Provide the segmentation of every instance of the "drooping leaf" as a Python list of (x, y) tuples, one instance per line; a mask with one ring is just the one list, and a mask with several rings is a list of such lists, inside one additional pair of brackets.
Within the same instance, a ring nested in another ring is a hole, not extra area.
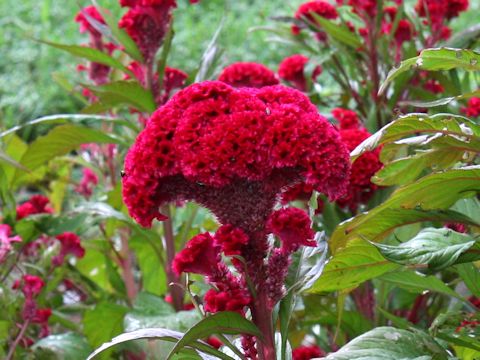
[(454, 297), (463, 300), (463, 298), (450, 288), (438, 278), (434, 276), (424, 276), (412, 271), (395, 271), (397, 272), (392, 272), (382, 275), (379, 279), (396, 285), (408, 291), (421, 294), (426, 291), (431, 291)]
[(336, 24), (312, 11), (310, 15), (314, 17), (315, 22), (319, 24), (318, 28), (324, 31), (335, 40), (356, 50), (362, 46), (360, 39), (357, 34), (351, 31), (345, 26)]
[(456, 269), (467, 287), (473, 295), (480, 298), (480, 269), (475, 266), (474, 264), (470, 263), (466, 263), (464, 264), (459, 264), (455, 266)]
[(426, 265), (433, 271), (438, 271), (448, 267), (456, 263), (461, 254), (469, 250), (475, 243), (475, 239), (466, 234), (459, 233), (447, 228), (435, 229), (437, 228), (425, 228), (411, 240), (397, 246), (382, 244), (374, 244), (385, 258), (392, 262), (403, 265)]
[(172, 356), (183, 348), (200, 339), (203, 339), (215, 334), (230, 334), (228, 335), (244, 334), (253, 335), (262, 338), (262, 335), (254, 324), (239, 314), (234, 312), (220, 312), (205, 318), (189, 329), (176, 344), (168, 356), (167, 360), (172, 358)]
[(44, 358), (60, 360), (83, 360), (91, 353), (92, 349), (84, 337), (75, 333), (63, 333), (65, 334), (51, 335), (41, 339), (32, 346), (32, 349), (38, 358)]
[(411, 331), (389, 327), (378, 327), (354, 339), (341, 348), (340, 350), (320, 359), (331, 360), (358, 360), (362, 359), (375, 360), (410, 360), (451, 359), (448, 354), (432, 337), (425, 333), (420, 331)]
[(100, 100), (100, 102), (105, 101), (107, 104), (112, 105), (125, 104), (134, 106), (137, 109), (145, 112), (152, 113), (157, 108), (152, 93), (141, 86), (138, 82), (134, 81), (119, 80), (98, 86), (85, 86), (93, 92)]
[(453, 169), (426, 176), (413, 183), (398, 188), (384, 203), (365, 213), (360, 214), (350, 220), (346, 221), (339, 225), (331, 236), (329, 244), (333, 253), (337, 252), (339, 248), (343, 247), (350, 241), (361, 238), (371, 241), (379, 242), (396, 227), (414, 222), (427, 221), (460, 222), (474, 224), (473, 220), (456, 212), (446, 210), (460, 199), (470, 197), (478, 191), (480, 176), (480, 166), (471, 166), (463, 168)]
[(352, 288), (367, 280), (377, 277), (387, 272), (399, 268), (399, 265), (387, 261), (374, 246), (363, 240), (355, 240), (348, 243), (347, 246), (341, 249), (330, 258), (325, 267), (322, 274), (309, 291), (315, 293), (324, 292), (328, 292)]
[(457, 68), (469, 71), (480, 71), (480, 54), (474, 51), (465, 49), (441, 48), (423, 49), (419, 56), (402, 61), (399, 66), (393, 69), (388, 73), (387, 77), (379, 89), (379, 93), (383, 93), (385, 90), (388, 84), (401, 74), (413, 68), (421, 70), (435, 71), (444, 70), (448, 70)]

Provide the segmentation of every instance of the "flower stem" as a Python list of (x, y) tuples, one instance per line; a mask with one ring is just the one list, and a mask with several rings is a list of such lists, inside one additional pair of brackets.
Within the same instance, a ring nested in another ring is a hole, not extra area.
[(272, 319), (273, 317), (272, 310), (267, 307), (267, 295), (265, 291), (261, 291), (255, 300), (252, 311), (253, 319), (254, 322), (264, 337), (261, 339), (257, 339), (257, 347), (259, 358), (263, 360), (276, 360), (276, 353)]
[(27, 319), (23, 324), (18, 334), (9, 350), (9, 351), (5, 360), (12, 360), (14, 356), (15, 351), (19, 343), (22, 339), (30, 323), (30, 319)]

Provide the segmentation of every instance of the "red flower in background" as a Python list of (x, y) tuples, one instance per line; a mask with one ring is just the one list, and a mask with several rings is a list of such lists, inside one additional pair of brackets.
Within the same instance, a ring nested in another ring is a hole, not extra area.
[(30, 199), (16, 208), (17, 216), (17, 220), (20, 220), (31, 215), (46, 213), (53, 213), (53, 209), (49, 205), (49, 199), (42, 195), (33, 195)]
[(429, 79), (424, 83), (423, 88), (426, 90), (435, 94), (439, 94), (444, 92), (444, 88), (440, 83), (438, 80), (433, 79)]
[[(326, 1), (320, 0), (315, 0), (301, 4), (295, 13), (294, 17), (298, 20), (305, 20), (315, 25), (319, 26), (319, 24), (316, 20), (313, 14), (315, 14), (326, 19), (335, 19), (338, 17), (338, 13), (333, 5)], [(297, 25), (292, 25), (292, 33), (295, 35), (299, 34), (301, 30), (301, 27)], [(317, 32), (316, 36), (318, 40), (324, 41), (326, 37), (325, 33), (321, 32)]]
[[(278, 73), (280, 78), (291, 83), (293, 87), (303, 92), (307, 91), (307, 80), (305, 76), (305, 67), (309, 60), (306, 56), (300, 54), (296, 54), (286, 58), (281, 62), (279, 66)], [(316, 66), (312, 74), (312, 80), (314, 81), (322, 72), (321, 66)]]
[(16, 280), (12, 287), (13, 289), (17, 289), (21, 288), (24, 295), (27, 299), (31, 299), (37, 296), (41, 291), (45, 284), (43, 280), (39, 277), (34, 275), (27, 274), (22, 277), (22, 280)]
[(75, 191), (89, 199), (93, 192), (93, 188), (98, 184), (98, 177), (94, 171), (89, 168), (83, 168), (82, 172), (83, 174), (82, 178), (79, 184), (76, 188)]
[(277, 85), (279, 82), (274, 72), (264, 65), (262, 64), (251, 62), (238, 62), (230, 65), (223, 69), (222, 72), (217, 79), (234, 87), (250, 87), (259, 88), (265, 86)]
[(8, 253), (12, 250), (12, 246), (11, 244), (15, 242), (21, 242), (22, 238), (18, 235), (14, 236), (10, 236), (11, 234), (11, 228), (9, 225), (5, 224), (0, 224), (0, 263), (5, 259)]
[(459, 16), (460, 13), (468, 9), (469, 4), (469, 0), (418, 0), (415, 9), (419, 16), (426, 18), (430, 18), (433, 30), (437, 31), (442, 28), (443, 24), (447, 21), (455, 17)]
[(183, 272), (189, 272), (209, 276), (216, 272), (220, 258), (220, 247), (214, 243), (214, 240), (209, 233), (204, 233), (198, 235), (193, 238), (186, 244), (185, 248), (176, 255), (172, 265), (173, 270), (179, 275)]
[(305, 346), (300, 346), (296, 348), (292, 351), (292, 359), (295, 360), (309, 360), (311, 359), (320, 357), (325, 356), (325, 353), (319, 346), (315, 345), (307, 345)]
[(61, 246), (59, 254), (52, 258), (52, 264), (55, 266), (59, 266), (63, 264), (66, 255), (70, 254), (78, 258), (82, 258), (85, 254), (85, 249), (81, 245), (81, 239), (75, 234), (70, 232), (66, 232), (56, 236), (56, 237), (60, 242)]
[(480, 98), (478, 97), (473, 97), (468, 100), (467, 107), (465, 107), (461, 108), (461, 111), (470, 117), (478, 117), (480, 114)]
[(344, 129), (342, 130), (349, 129), (355, 129), (359, 127), (360, 125), (360, 120), (357, 113), (354, 111), (348, 109), (338, 108), (334, 108), (331, 112), (334, 118), (337, 120), (339, 124), (339, 128)]
[(106, 24), (104, 19), (95, 6), (88, 6), (79, 11), (74, 20), (80, 24), (80, 32), (83, 33), (87, 32), (95, 37), (100, 37), (103, 35), (96, 29), (95, 22), (96, 22), (102, 25)]
[(250, 304), (251, 300), (248, 294), (244, 290), (236, 289), (232, 291), (218, 291), (213, 289), (209, 289), (205, 295), (204, 299), (204, 303), (205, 310), (211, 313), (214, 313), (222, 311), (231, 311), (238, 312), (242, 314), (244, 307)]

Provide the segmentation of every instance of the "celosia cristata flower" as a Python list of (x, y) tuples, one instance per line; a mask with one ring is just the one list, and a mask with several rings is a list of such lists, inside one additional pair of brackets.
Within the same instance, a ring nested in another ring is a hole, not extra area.
[[(326, 19), (332, 20), (337, 18), (338, 14), (334, 6), (327, 1), (319, 0), (315, 0), (301, 4), (295, 13), (294, 17), (298, 20), (302, 20), (317, 26), (319, 25), (315, 18), (313, 14), (315, 14)], [(323, 32), (317, 32), (316, 36), (318, 40), (325, 41), (326, 39), (326, 34)], [(301, 27), (297, 25), (292, 25), (292, 33), (296, 35), (300, 33)]]
[(12, 246), (11, 244), (15, 242), (21, 242), (22, 238), (18, 235), (14, 236), (10, 236), (11, 234), (11, 228), (9, 225), (5, 224), (0, 224), (0, 263), (5, 259), (8, 253), (12, 250)]
[(175, 0), (122, 0), (121, 5), (131, 8), (127, 12), (121, 19), (119, 23), (119, 27), (125, 29), (129, 36), (134, 40), (143, 56), (146, 63), (151, 63), (165, 36), (168, 30), (171, 17), (171, 12), (176, 6)]
[(21, 288), (23, 293), (26, 298), (32, 298), (38, 295), (41, 291), (45, 284), (43, 280), (39, 277), (34, 275), (27, 274), (22, 277), (22, 279), (16, 281), (13, 285), (12, 289), (17, 289)]
[(50, 317), (52, 314), (52, 310), (49, 308), (43, 308), (41, 309), (36, 309), (36, 310), (33, 316), (30, 320), (34, 323), (40, 325), (41, 329), (40, 331), (39, 338), (47, 337), (50, 333), (48, 326), (48, 321)]
[(98, 29), (95, 25), (96, 22), (100, 25), (105, 25), (105, 21), (103, 17), (96, 8), (95, 6), (88, 6), (79, 11), (74, 20), (80, 24), (80, 32), (83, 33), (87, 32), (93, 36), (97, 37), (101, 37), (102, 35), (98, 30)]
[(418, 0), (415, 9), (420, 17), (430, 18), (431, 24), (434, 31), (440, 30), (445, 22), (455, 17), (459, 16), (460, 13), (468, 9), (469, 4), (469, 0)]
[(66, 255), (70, 254), (78, 258), (82, 258), (85, 254), (85, 249), (81, 245), (81, 239), (75, 234), (70, 232), (66, 232), (61, 234), (56, 236), (56, 237), (60, 242), (61, 245), (59, 254), (52, 258), (52, 265), (59, 266), (63, 264)]
[(320, 357), (325, 356), (325, 353), (319, 346), (315, 345), (303, 345), (305, 346), (300, 346), (296, 348), (292, 351), (292, 359), (295, 360), (309, 360), (311, 359)]
[[(278, 73), (280, 78), (290, 83), (294, 87), (299, 90), (303, 92), (307, 91), (307, 80), (305, 76), (305, 67), (309, 60), (306, 56), (299, 54), (295, 54), (282, 60), (279, 66)], [(322, 72), (321, 66), (316, 66), (312, 74), (312, 80), (314, 81)]]
[(49, 205), (49, 199), (42, 195), (33, 195), (30, 199), (16, 208), (17, 220), (20, 220), (31, 215), (46, 213), (53, 213), (53, 209)]
[[(272, 310), (285, 292), (284, 282), (290, 260), (290, 252), (302, 245), (314, 245), (305, 238), (311, 235), (310, 223), (293, 211), (287, 211), (292, 217), (277, 227), (288, 251), (273, 247), (268, 240), (269, 229), (267, 224), (282, 191), (302, 181), (334, 200), (344, 194), (349, 173), (349, 155), (335, 128), (319, 115), (314, 105), (299, 91), (279, 85), (259, 88), (234, 88), (220, 81), (208, 81), (192, 85), (179, 92), (154, 114), (126, 156), (123, 189), (124, 200), (132, 216), (144, 226), (150, 226), (153, 219), (166, 219), (159, 211), (159, 205), (180, 200), (193, 200), (211, 210), (223, 226), (215, 236), (206, 233), (195, 236), (176, 256), (172, 267), (176, 273), (191, 272), (205, 275), (209, 283), (216, 287), (205, 296), (204, 307), (209, 312), (231, 309), (243, 313), (248, 305), (254, 322), (266, 336), (258, 345), (271, 357), (273, 349)], [(235, 264), (238, 274), (233, 274), (220, 257), (220, 253), (243, 258)], [(252, 339), (244, 337), (242, 344), (246, 353), (252, 353)], [(252, 297), (246, 279), (254, 284), (256, 296)]]
[(278, 79), (276, 78), (275, 73), (263, 64), (251, 62), (237, 62), (239, 63), (234, 63), (224, 68), (218, 79), (219, 80), (228, 84), (234, 87), (250, 87), (259, 88), (265, 86), (275, 85), (279, 83)]
[(360, 120), (357, 113), (354, 111), (348, 109), (338, 108), (334, 108), (331, 112), (333, 117), (337, 120), (339, 124), (339, 128), (344, 129), (342, 130), (349, 129), (355, 129), (359, 127), (360, 125)]
[(468, 100), (467, 107), (465, 107), (461, 108), (461, 111), (470, 117), (478, 117), (480, 114), (480, 98), (478, 97), (473, 97)]

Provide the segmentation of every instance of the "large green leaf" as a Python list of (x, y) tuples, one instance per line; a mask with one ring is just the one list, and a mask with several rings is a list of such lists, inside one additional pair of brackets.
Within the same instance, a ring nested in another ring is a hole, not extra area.
[(461, 278), (464, 282), (467, 287), (473, 295), (480, 298), (480, 270), (474, 264), (470, 263), (463, 264), (459, 264), (455, 266), (456, 269)]
[(64, 333), (66, 334), (51, 335), (41, 339), (32, 346), (37, 359), (37, 357), (41, 359), (72, 360), (83, 360), (91, 353), (92, 349), (84, 337), (78, 334), (72, 333)]
[(205, 318), (189, 329), (177, 343), (171, 351), (167, 358), (167, 360), (183, 348), (200, 339), (203, 339), (215, 334), (227, 334), (231, 335), (244, 334), (253, 335), (261, 338), (262, 336), (257, 327), (252, 323), (239, 314), (234, 312), (220, 312)]
[(86, 311), (83, 320), (84, 332), (91, 346), (95, 348), (99, 346), (113, 337), (123, 332), (123, 319), (128, 309), (120, 305), (109, 303), (98, 303), (94, 309)]
[(316, 26), (320, 29), (324, 31), (335, 40), (356, 50), (362, 46), (362, 43), (359, 37), (356, 33), (351, 31), (345, 26), (336, 24), (314, 12), (310, 12), (314, 19), (320, 26)]
[(388, 84), (401, 74), (413, 68), (430, 71), (447, 70), (458, 68), (469, 71), (480, 71), (480, 54), (474, 51), (465, 49), (439, 48), (434, 49), (426, 49), (422, 50), (419, 56), (402, 61), (399, 66), (390, 71), (380, 88), (379, 93), (383, 93), (385, 90)]
[(454, 297), (463, 300), (457, 293), (450, 288), (438, 278), (434, 276), (424, 276), (411, 271), (395, 271), (397, 272), (392, 272), (382, 275), (379, 279), (396, 285), (408, 291), (421, 294), (426, 291), (431, 291)]
[(437, 271), (448, 267), (454, 264), (462, 254), (472, 248), (476, 241), (470, 235), (459, 233), (447, 228), (438, 229), (434, 228), (426, 228), (416, 236), (410, 240), (397, 246), (382, 244), (374, 244), (385, 258), (392, 262), (403, 265), (426, 265), (433, 271)]
[(339, 225), (331, 236), (329, 244), (334, 254), (339, 248), (343, 247), (350, 241), (361, 238), (371, 241), (379, 242), (396, 227), (407, 224), (422, 221), (448, 221), (474, 223), (470, 218), (456, 212), (444, 210), (449, 208), (459, 199), (470, 197), (478, 191), (480, 182), (480, 166), (471, 166), (458, 169), (453, 169), (423, 177), (416, 182), (399, 188), (383, 203), (370, 211), (361, 214)]
[(387, 272), (399, 268), (399, 265), (390, 262), (384, 259), (377, 249), (366, 241), (362, 240), (356, 240), (349, 242), (346, 246), (334, 254), (325, 267), (322, 274), (309, 291), (315, 293), (324, 292), (328, 292), (352, 288), (367, 280), (377, 277)]
[(100, 102), (104, 102), (112, 106), (120, 104), (125, 104), (134, 106), (137, 109), (145, 112), (152, 113), (156, 108), (155, 100), (152, 93), (144, 88), (136, 81), (131, 81), (119, 80), (99, 86), (91, 86), (83, 85), (90, 89), (100, 100)]
[[(120, 143), (121, 141), (117, 138), (97, 130), (85, 127), (73, 125), (60, 125), (51, 130), (47, 135), (37, 138), (28, 148), (21, 158), (20, 162), (23, 166), (32, 171), (47, 163), (49, 161), (58, 156), (64, 155), (84, 144), (89, 143)], [(12, 180), (16, 183), (23, 177), (21, 172), (17, 171), (16, 177)]]
[(321, 359), (330, 360), (412, 360), (451, 359), (446, 351), (430, 336), (420, 331), (411, 331), (389, 327), (378, 327), (354, 339), (340, 349), (340, 350)]

